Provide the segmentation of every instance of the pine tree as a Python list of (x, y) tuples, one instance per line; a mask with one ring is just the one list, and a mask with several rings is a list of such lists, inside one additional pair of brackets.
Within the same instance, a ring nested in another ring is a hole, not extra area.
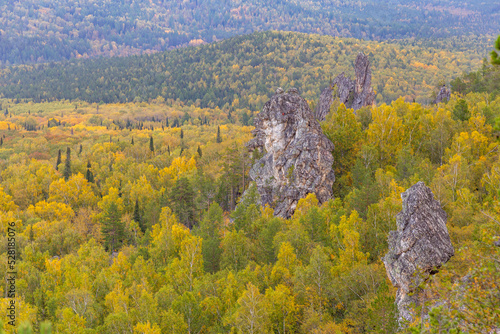
[(81, 154), (83, 149), (82, 144), (80, 144), (79, 149), (79, 151), (78, 155), (80, 155)]
[(61, 151), (59, 148), (58, 153), (58, 155), (56, 163), (55, 169), (58, 170), (59, 163), (60, 165), (62, 161), (61, 160)]
[(198, 145), (197, 151), (200, 157), (202, 157), (202, 151), (200, 146)]
[(222, 141), (220, 132), (220, 128), (218, 125), (217, 132), (217, 136), (216, 141), (217, 143), (221, 143)]
[(67, 181), (69, 178), (71, 174), (71, 159), (70, 154), (71, 156), (71, 151), (69, 147), (68, 146), (66, 154), (66, 158), (65, 165), (63, 173), (64, 179)]
[(153, 138), (151, 135), (150, 140), (150, 142), (149, 147), (151, 152), (154, 152), (154, 147)]
[(133, 136), (131, 140), (131, 145), (134, 145), (134, 141)]
[(183, 139), (184, 137), (183, 129), (181, 127), (180, 138)]

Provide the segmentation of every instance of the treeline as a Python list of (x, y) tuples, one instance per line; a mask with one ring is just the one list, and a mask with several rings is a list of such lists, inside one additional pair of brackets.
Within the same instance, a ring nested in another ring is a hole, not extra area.
[[(393, 290), (380, 259), (387, 251), (387, 233), (396, 228), (396, 215), (401, 209), (401, 192), (418, 181), (425, 181), (448, 214), (447, 226), (457, 254), (426, 285), (429, 306), (444, 305), (430, 313), (430, 319), (418, 319), (411, 325), (416, 333), (435, 333), (439, 327), (467, 332), (490, 332), (500, 321), (498, 290), (500, 249), (493, 244), (500, 233), (499, 212), (500, 157), (495, 127), (500, 116), (500, 99), (474, 92), (438, 105), (424, 106), (399, 99), (391, 104), (361, 109), (354, 113), (336, 102), (322, 127), (326, 136), (334, 143), (335, 198), (320, 207), (313, 194), (300, 201), (293, 217), (287, 220), (274, 217), (270, 208), (258, 206), (255, 188), (249, 185), (248, 170), (252, 162), (244, 146), (252, 129), (231, 124), (200, 124), (196, 116), (184, 121), (180, 127), (160, 127), (166, 120), (145, 104), (143, 113), (128, 113), (126, 105), (92, 106), (61, 107), (61, 101), (37, 105), (2, 101), (9, 112), (0, 114), (0, 224), (15, 222), (17, 234), (17, 298), (19, 331), (47, 331), (48, 327), (59, 333), (228, 333), (293, 333), (397, 333)], [(22, 129), (28, 117), (36, 122), (37, 131)], [(5, 234), (0, 237), (0, 256), (7, 256)], [(120, 128), (121, 120), (129, 118), (131, 126)], [(39, 129), (53, 118), (57, 124)], [(237, 203), (244, 189), (250, 193)], [(1, 317), (7, 330), (5, 311)]]
[(0, 22), (2, 29), (0, 36), (0, 65), (38, 63), (82, 57), (130, 55), (145, 52), (162, 51), (191, 43), (211, 42), (238, 35), (267, 30), (283, 30), (376, 40), (412, 38), (444, 38), (456, 36), (478, 36), (486, 34), (496, 34), (500, 29), (497, 17), (500, 7), (493, 1), (479, 1), (457, 2), (432, 0), (422, 4), (414, 4), (401, 0), (382, 4), (378, 1), (347, 1), (325, 0), (312, 2), (303, 0), (293, 2), (281, 1), (263, 2), (258, 0), (232, 1), (199, 0), (188, 2), (169, 0), (145, 1), (88, 1), (76, 0), (3, 2), (0, 6)]
[(176, 101), (201, 107), (260, 110), (264, 103), (277, 87), (296, 87), (307, 100), (317, 101), (321, 89), (328, 85), (330, 79), (343, 71), (352, 76), (354, 71), (353, 63), (358, 52), (363, 52), (369, 56), (372, 68), (372, 83), (377, 94), (377, 102), (389, 102), (401, 96), (410, 101), (429, 102), (432, 92), (437, 91), (439, 86), (464, 73), (479, 68), (486, 49), (492, 43), (485, 39), (480, 41), (479, 47), (461, 49), (478, 41), (472, 38), (448, 39), (432, 42), (433, 47), (427, 47), (430, 41), (410, 41), (383, 43), (296, 33), (274, 32), (266, 32), (236, 37), (217, 43), (149, 55), (118, 58), (86, 60), (73, 60), (69, 62), (13, 67), (1, 71), (0, 96), (17, 99), (30, 99), (35, 102), (66, 99), (102, 103), (149, 102), (160, 99), (170, 105)]

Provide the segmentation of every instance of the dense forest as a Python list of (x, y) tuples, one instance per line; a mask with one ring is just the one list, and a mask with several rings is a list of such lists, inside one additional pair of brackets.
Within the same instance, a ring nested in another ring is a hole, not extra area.
[(478, 39), (472, 37), (438, 40), (432, 42), (407, 40), (391, 43), (282, 32), (264, 32), (230, 38), (218, 43), (141, 56), (73, 60), (68, 62), (17, 66), (0, 70), (0, 97), (16, 99), (29, 99), (35, 102), (58, 100), (78, 100), (97, 103), (112, 103), (166, 101), (171, 105), (174, 101), (205, 108), (218, 107), (225, 110), (247, 109), (253, 111), (260, 110), (276, 87), (297, 87), (305, 99), (312, 101), (318, 98), (321, 90), (328, 85), (331, 79), (342, 72), (352, 76), (354, 72), (353, 65), (358, 52), (364, 52), (370, 58), (373, 82), (377, 103), (388, 103), (401, 97), (408, 101), (429, 103), (439, 87), (464, 73), (479, 69), (487, 49), (493, 44), (493, 40), (485, 37)]
[[(448, 214), (447, 225), (456, 255), (425, 284), (429, 307), (437, 305), (426, 319), (418, 316), (408, 327), (412, 333), (489, 333), (500, 323), (498, 284), (500, 280), (500, 248), (493, 245), (500, 232), (500, 157), (498, 135), (500, 123), (500, 101), (489, 79), (499, 68), (487, 68), (488, 75), (477, 74), (475, 84), (462, 75), (460, 82), (468, 93), (454, 94), (447, 103), (423, 105), (400, 98), (388, 104), (362, 108), (355, 113), (335, 101), (321, 129), (334, 144), (335, 198), (319, 206), (314, 194), (302, 199), (290, 220), (274, 217), (270, 208), (257, 205), (255, 189), (248, 181), (248, 170), (255, 156), (249, 156), (243, 144), (250, 139), (249, 113), (211, 106), (207, 108), (162, 100), (109, 104), (74, 101), (33, 102), (14, 99), (0, 99), (0, 222), (4, 231), (11, 221), (16, 227), (18, 324), (20, 333), (154, 333), (396, 333), (394, 291), (380, 259), (387, 251), (387, 233), (396, 228), (396, 215), (401, 209), (401, 193), (417, 181), (425, 181)], [(6, 259), (6, 235), (1, 235), (0, 254)], [(249, 194), (243, 201), (239, 199), (245, 188)], [(2, 312), (3, 327), (8, 330), (7, 319)]]
[(353, 1), (321, 0), (277, 1), (247, 0), (229, 1), (202, 0), (190, 1), (158, 0), (122, 0), (118, 1), (98, 0), (87, 1), (77, 0), (29, 1), (0, 1), (0, 67), (11, 64), (40, 63), (82, 57), (107, 56), (120, 56), (161, 51), (176, 47), (216, 41), (237, 35), (269, 30), (282, 30), (375, 40), (384, 40), (410, 38), (431, 39), (464, 36), (472, 37), (497, 34), (500, 29), (500, 5), (494, 0), (478, 1), (433, 0), (419, 1), (399, 0), (384, 2), (373, 0)]

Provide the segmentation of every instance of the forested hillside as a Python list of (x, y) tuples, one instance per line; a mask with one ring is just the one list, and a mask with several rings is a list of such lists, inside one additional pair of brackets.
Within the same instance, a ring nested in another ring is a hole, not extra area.
[(430, 102), (432, 94), (438, 91), (440, 86), (463, 74), (480, 68), (488, 49), (493, 43), (492, 39), (463, 38), (440, 40), (432, 42), (409, 40), (391, 43), (336, 38), (327, 36), (280, 32), (267, 32), (235, 37), (218, 43), (150, 55), (90, 60), (74, 60), (69, 62), (11, 67), (0, 71), (0, 96), (17, 99), (31, 99), (36, 102), (55, 99), (78, 100), (98, 103), (167, 101), (168, 105), (175, 101), (202, 107), (217, 107), (227, 110), (245, 109), (259, 111), (276, 87), (296, 87), (307, 100), (316, 101), (322, 88), (326, 87), (331, 79), (343, 71), (352, 77), (354, 61), (358, 52), (365, 52), (371, 62), (373, 82), (377, 103), (390, 102), (400, 97), (408, 101)]
[[(21, 328), (64, 333), (381, 333), (396, 333), (394, 292), (380, 259), (386, 253), (388, 232), (395, 229), (396, 214), (401, 210), (401, 192), (417, 181), (425, 181), (448, 214), (448, 227), (456, 255), (426, 285), (431, 306), (437, 299), (446, 306), (432, 311), (430, 320), (415, 319), (414, 333), (434, 333), (440, 328), (490, 332), (500, 321), (498, 290), (500, 248), (493, 245), (500, 232), (499, 172), (500, 165), (496, 124), (500, 116), (500, 99), (486, 93), (471, 93), (466, 96), (455, 96), (446, 104), (424, 106), (399, 99), (390, 104), (358, 110), (356, 114), (335, 102), (322, 130), (334, 144), (335, 198), (318, 207), (314, 194), (300, 201), (292, 219), (273, 218), (271, 209), (258, 207), (253, 191), (233, 210), (243, 190), (249, 186), (248, 169), (252, 162), (243, 145), (251, 136), (249, 127), (229, 123), (230, 116), (223, 110), (157, 103), (99, 104), (56, 102), (36, 103), (2, 99), (0, 121), (0, 220), (3, 230), (13, 221), (16, 229), (18, 318)], [(6, 258), (6, 234), (1, 234), (0, 256)], [(10, 330), (6, 316), (2, 313), (4, 328)]]
[(228, 1), (203, 0), (189, 1), (159, 0), (123, 0), (119, 1), (99, 0), (86, 1), (78, 0), (41, 1), (30, 0), (26, 1), (0, 1), (0, 67), (11, 64), (37, 63), (82, 57), (129, 55), (161, 51), (175, 47), (216, 41), (233, 36), (268, 30), (283, 30), (376, 40), (383, 40), (409, 38), (427, 39), (446, 38), (457, 36), (476, 36), (497, 34), (500, 29), (500, 5), (494, 0), (479, 1), (427, 0), (418, 2), (406, 0), (383, 2), (372, 0), (355, 1), (319, 0), (275, 1), (250, 0)]

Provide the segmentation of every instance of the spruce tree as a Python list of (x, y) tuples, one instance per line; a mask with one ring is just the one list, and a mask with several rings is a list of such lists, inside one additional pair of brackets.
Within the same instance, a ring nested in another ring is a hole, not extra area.
[(91, 164), (89, 160), (87, 166), (86, 178), (88, 182), (94, 182), (93, 173), (91, 171)]
[(153, 138), (151, 135), (150, 140), (149, 147), (151, 152), (154, 152), (154, 147)]
[(198, 146), (197, 151), (200, 157), (202, 157), (202, 151), (199, 145)]
[(79, 151), (78, 155), (80, 155), (81, 154), (83, 149), (82, 144), (80, 144), (79, 149)]
[(61, 160), (61, 151), (59, 148), (58, 153), (56, 164), (55, 169), (58, 170), (59, 163), (60, 165), (62, 161)]
[(115, 202), (111, 202), (109, 206), (104, 210), (102, 219), (101, 220), (102, 227), (101, 230), (104, 237), (104, 245), (106, 249), (112, 252), (123, 242), (124, 236), (124, 228), (123, 224), (120, 219), (120, 215), (118, 207)]
[(133, 220), (138, 224), (142, 232), (144, 233), (146, 229), (142, 218), (141, 216), (140, 209), (138, 201), (138, 199), (136, 199), (133, 216)]
[(217, 143), (221, 143), (222, 141), (220, 132), (220, 128), (218, 125), (217, 132), (217, 136), (216, 141)]
[(71, 151), (69, 147), (67, 148), (65, 165), (64, 169), (63, 174), (65, 181), (69, 181), (68, 180), (71, 174), (71, 159), (70, 154), (71, 156)]
[(181, 127), (180, 138), (183, 139), (184, 138), (184, 134), (182, 129)]
[(131, 140), (131, 145), (134, 145), (134, 141), (133, 136)]

